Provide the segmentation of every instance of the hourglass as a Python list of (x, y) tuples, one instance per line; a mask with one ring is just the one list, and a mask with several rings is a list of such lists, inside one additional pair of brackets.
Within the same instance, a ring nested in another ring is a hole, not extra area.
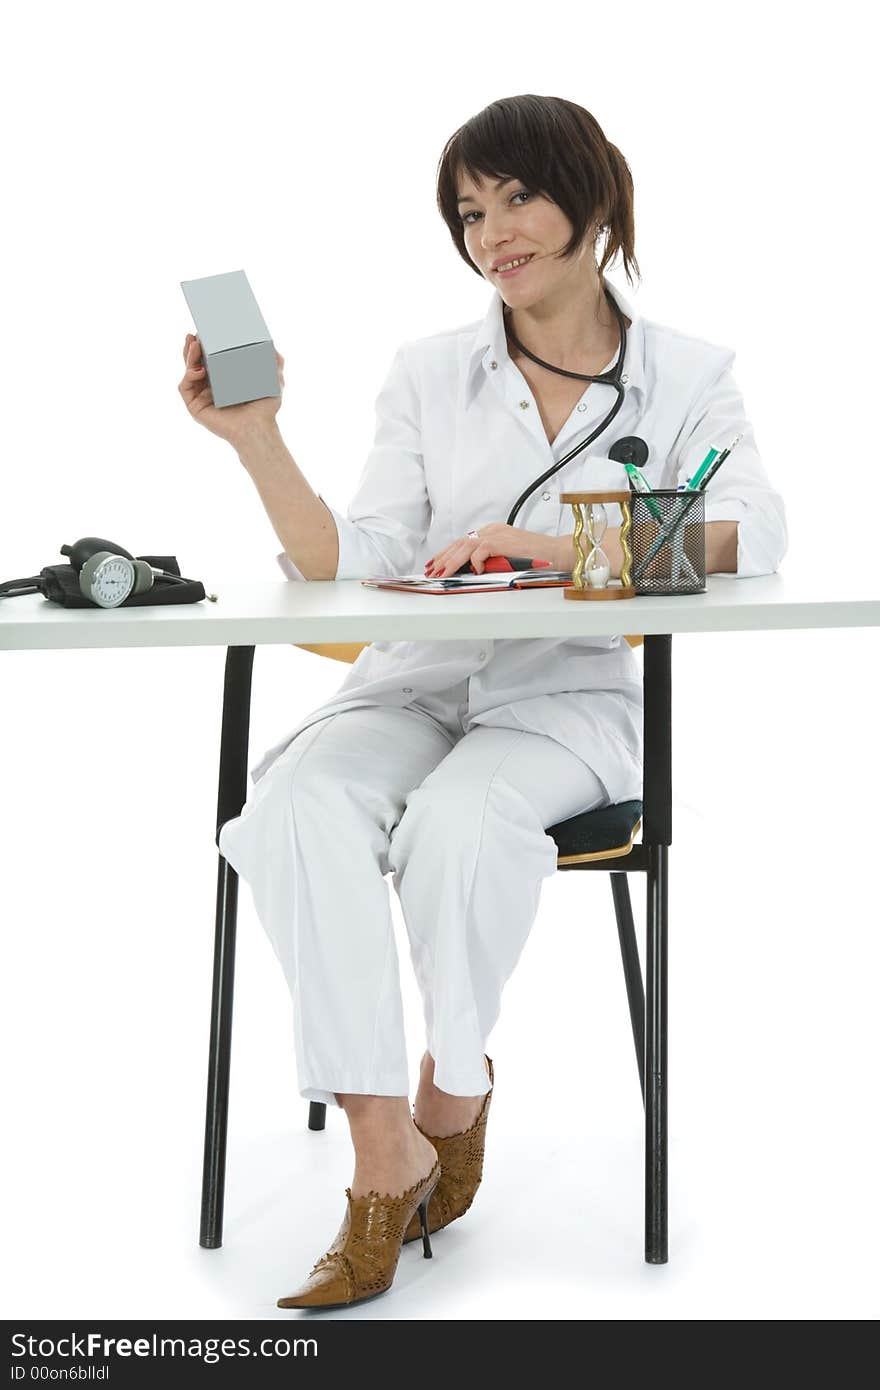
[(585, 582), (592, 588), (606, 588), (610, 575), (610, 563), (606, 554), (600, 544), (607, 528), (607, 513), (603, 502), (595, 502), (587, 505), (584, 525), (586, 536), (592, 546), (587, 554), (583, 570)]
[[(630, 491), (618, 492), (581, 492), (560, 494), (560, 502), (571, 504), (574, 515), (573, 542), (577, 558), (572, 571), (574, 587), (564, 589), (564, 598), (580, 600), (633, 598), (636, 592), (631, 580), (632, 553), (629, 546), (629, 535), (631, 524)], [(601, 543), (607, 528), (607, 506), (610, 502), (620, 505), (622, 519), (619, 537), (623, 558), (620, 580), (612, 580), (610, 563)], [(589, 553), (584, 548), (584, 538), (590, 542)]]

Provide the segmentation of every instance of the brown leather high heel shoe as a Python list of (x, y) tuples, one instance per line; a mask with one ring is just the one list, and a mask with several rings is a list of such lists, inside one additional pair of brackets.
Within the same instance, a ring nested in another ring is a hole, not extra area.
[(422, 1236), (425, 1258), (432, 1257), (427, 1220), (428, 1202), (439, 1180), (442, 1165), (438, 1161), (425, 1177), (398, 1196), (374, 1192), (355, 1198), (347, 1187), (347, 1210), (339, 1231), (329, 1250), (313, 1267), (305, 1283), (291, 1295), (278, 1299), (277, 1306), (283, 1308), (337, 1308), (377, 1296), (390, 1288), (395, 1275), (405, 1232), (412, 1218)]
[[(494, 1086), (494, 1072), (492, 1060), (486, 1056), (490, 1085), (478, 1117), (469, 1129), (449, 1136), (432, 1137), (416, 1125), (437, 1151), (441, 1166), (441, 1176), (428, 1205), (428, 1228), (431, 1235), (466, 1213), (473, 1201), (481, 1181), (484, 1157), (486, 1125)], [(408, 1226), (403, 1239), (404, 1244), (418, 1238), (420, 1231), (418, 1223), (413, 1217)]]

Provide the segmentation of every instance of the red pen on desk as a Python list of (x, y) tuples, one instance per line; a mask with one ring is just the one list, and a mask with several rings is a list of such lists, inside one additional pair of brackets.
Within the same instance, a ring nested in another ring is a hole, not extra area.
[(510, 570), (526, 570), (534, 568), (550, 566), (550, 561), (516, 557), (498, 557), (489, 557), (485, 562), (483, 572), (500, 572)]
[[(487, 573), (526, 570), (542, 567), (550, 567), (550, 561), (519, 557), (507, 557), (497, 556), (486, 559), (482, 573)], [(466, 561), (455, 573), (459, 575), (465, 574), (476, 573), (470, 561)]]

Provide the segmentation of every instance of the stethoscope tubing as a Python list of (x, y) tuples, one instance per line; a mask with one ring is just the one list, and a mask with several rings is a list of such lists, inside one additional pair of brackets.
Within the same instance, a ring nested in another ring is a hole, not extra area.
[(605, 293), (617, 316), (620, 332), (620, 346), (616, 363), (609, 371), (599, 375), (587, 375), (556, 367), (539, 359), (518, 342), (510, 329), (510, 335), (518, 349), (539, 365), (565, 376), (593, 383), (610, 385), (616, 390), (617, 398), (611, 409), (596, 429), (584, 440), (535, 480), (519, 497), (510, 512), (506, 524), (512, 525), (517, 514), (528, 497), (539, 487), (599, 437), (610, 425), (622, 406), (625, 394), (622, 378), (622, 371), (626, 351), (627, 335), (625, 318), (620, 308), (606, 287)]

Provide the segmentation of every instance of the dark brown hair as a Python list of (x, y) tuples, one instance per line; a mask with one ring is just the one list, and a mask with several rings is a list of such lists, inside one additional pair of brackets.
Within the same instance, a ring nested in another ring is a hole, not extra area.
[(439, 161), (437, 179), (437, 205), (462, 259), (476, 273), (484, 278), (465, 248), (465, 229), (457, 206), (459, 173), (463, 170), (476, 181), (512, 177), (520, 179), (530, 192), (550, 198), (573, 224), (572, 237), (559, 253), (560, 259), (573, 256), (591, 230), (607, 229), (607, 242), (598, 269), (599, 277), (620, 251), (628, 281), (632, 284), (631, 264), (641, 279), (634, 251), (633, 182), (629, 166), (619, 150), (608, 140), (590, 112), (563, 98), (527, 94), (497, 100), (472, 117), (450, 137)]

